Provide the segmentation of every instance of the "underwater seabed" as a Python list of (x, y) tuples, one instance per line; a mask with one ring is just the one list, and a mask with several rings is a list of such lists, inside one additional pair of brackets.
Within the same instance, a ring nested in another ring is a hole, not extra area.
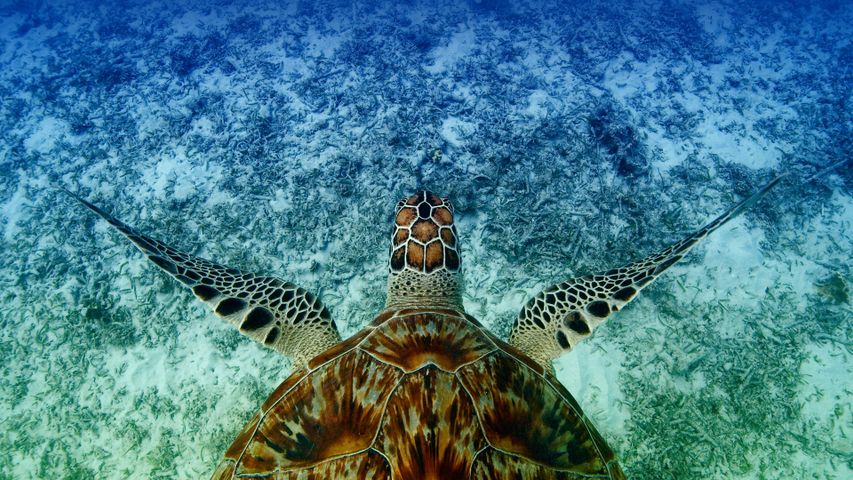
[(220, 4), (11, 2), (0, 5), (0, 288), (0, 478), (206, 478), (245, 421), (290, 370), (289, 361), (242, 338), (96, 218), (54, 187), (68, 187), (139, 228), (186, 251), (248, 270), (280, 275), (320, 293), (346, 337), (359, 330), (383, 306), (388, 238), (394, 203), (421, 185), (448, 196), (456, 206), (466, 286), (465, 308), (502, 337), (523, 303), (543, 287), (573, 276), (620, 266), (676, 241), (780, 173), (790, 174), (763, 202), (713, 235), (557, 365), (557, 373), (614, 449), (631, 479), (724, 479), (853, 478), (851, 255), (853, 248), (853, 176), (848, 159), (853, 119), (850, 104), (853, 9), (848, 3), (633, 2), (552, 4), (485, 1), (352, 5), (334, 2)]

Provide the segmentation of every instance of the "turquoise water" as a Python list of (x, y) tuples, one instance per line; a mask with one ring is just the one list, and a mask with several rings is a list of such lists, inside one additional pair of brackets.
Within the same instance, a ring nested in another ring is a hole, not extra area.
[(242, 269), (281, 276), (319, 292), (346, 337), (361, 329), (383, 306), (388, 239), (395, 201), (423, 185), (454, 202), (462, 246), (466, 309), (504, 338), (524, 301), (548, 284), (625, 264), (676, 241), (782, 172), (789, 177), (749, 212), (716, 233), (556, 366), (557, 372), (618, 454), (629, 478), (849, 478), (853, 469), (850, 294), (853, 211), (849, 157), (853, 118), (850, 102), (853, 8), (844, 2), (742, 5), (734, 2), (657, 2), (554, 5), (486, 1), (380, 4), (356, 7), (334, 2), (245, 4), (129, 2), (107, 6), (80, 2), (5, 3), (0, 9), (0, 293), (4, 306), (0, 313), (0, 478), (206, 478), (243, 424), (290, 370), (290, 361), (243, 338), (142, 257), (127, 241), (55, 187), (71, 189), (143, 231), (186, 251)]

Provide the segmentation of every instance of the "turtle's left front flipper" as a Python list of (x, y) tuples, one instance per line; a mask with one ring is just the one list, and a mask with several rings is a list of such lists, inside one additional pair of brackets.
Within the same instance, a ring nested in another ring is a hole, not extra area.
[(778, 176), (758, 191), (691, 235), (660, 252), (620, 268), (610, 270), (605, 273), (576, 278), (548, 287), (527, 302), (513, 325), (509, 343), (519, 349), (544, 366), (549, 366), (551, 361), (571, 349), (586, 337), (611, 314), (618, 311), (642, 289), (679, 260), (700, 241), (755, 203), (784, 177)]
[(72, 193), (66, 192), (106, 220), (129, 239), (155, 264), (192, 290), (195, 296), (211, 307), (215, 313), (239, 329), (240, 333), (268, 347), (293, 358), (296, 363), (305, 364), (312, 358), (340, 341), (340, 336), (328, 311), (314, 295), (300, 287), (275, 277), (261, 276), (226, 267), (179, 251), (159, 241), (144, 235), (87, 201)]

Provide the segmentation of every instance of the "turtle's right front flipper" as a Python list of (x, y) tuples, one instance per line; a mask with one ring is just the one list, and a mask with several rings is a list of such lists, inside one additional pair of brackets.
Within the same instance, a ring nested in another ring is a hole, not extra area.
[(340, 336), (328, 311), (314, 295), (300, 287), (275, 277), (261, 276), (226, 267), (179, 251), (159, 241), (144, 235), (87, 201), (72, 193), (66, 192), (106, 220), (137, 246), (152, 262), (191, 289), (196, 296), (211, 307), (215, 313), (239, 329), (240, 333), (268, 347), (293, 358), (297, 363), (306, 364), (310, 359), (340, 341)]
[(782, 179), (784, 175), (774, 179), (748, 198), (737, 204), (702, 228), (682, 240), (659, 252), (639, 261), (603, 273), (576, 278), (548, 287), (529, 300), (520, 312), (511, 332), (509, 343), (518, 348), (542, 365), (548, 367), (552, 360), (569, 351), (581, 341), (590, 336), (593, 330), (635, 297), (637, 293), (683, 257), (696, 245), (714, 231), (744, 211), (760, 199)]

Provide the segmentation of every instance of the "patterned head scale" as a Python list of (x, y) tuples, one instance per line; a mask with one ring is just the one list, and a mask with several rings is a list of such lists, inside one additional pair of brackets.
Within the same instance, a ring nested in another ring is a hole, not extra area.
[(443, 270), (453, 274), (460, 269), (460, 259), (453, 217), (453, 205), (446, 199), (442, 199), (428, 190), (420, 190), (413, 195), (400, 201), (396, 206), (395, 229), (392, 239), (391, 252), (389, 265), (391, 273), (397, 273), (408, 270), (418, 273), (431, 273)]

